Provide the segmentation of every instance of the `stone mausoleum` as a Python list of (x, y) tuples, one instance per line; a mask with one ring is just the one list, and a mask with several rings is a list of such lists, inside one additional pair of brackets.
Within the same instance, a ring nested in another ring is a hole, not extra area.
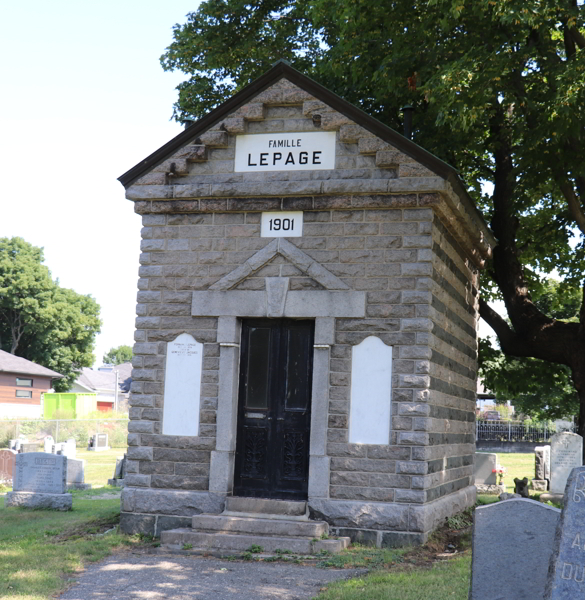
[(302, 518), (328, 523), (329, 533), (384, 547), (423, 542), (444, 518), (475, 503), (473, 477), (479, 271), (495, 243), (454, 168), (282, 62), (120, 177), (143, 222), (130, 413), (126, 485), (122, 497), (122, 530), (154, 534), (195, 525), (197, 515), (229, 514), (269, 511), (288, 502), (301, 507)]

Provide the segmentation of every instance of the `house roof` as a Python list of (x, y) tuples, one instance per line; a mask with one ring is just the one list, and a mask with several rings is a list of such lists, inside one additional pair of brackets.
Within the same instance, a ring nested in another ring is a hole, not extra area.
[(0, 372), (7, 372), (21, 374), (34, 375), (55, 378), (63, 378), (64, 376), (52, 370), (21, 357), (16, 356), (7, 352), (0, 350)]
[(287, 62), (280, 60), (269, 70), (218, 107), (193, 124), (118, 178), (126, 189), (141, 177), (174, 154), (177, 150), (190, 143), (217, 122), (281, 79), (285, 78), (355, 122), (378, 137), (412, 158), (449, 182), (458, 196), (478, 219), (478, 224), (492, 245), (496, 246), (496, 241), (485, 225), (483, 217), (468, 194), (457, 170), (404, 136), (384, 124), (292, 67)]
[(129, 391), (131, 380), (131, 373), (132, 367), (131, 363), (124, 363), (115, 367), (110, 371), (101, 371), (88, 368), (84, 368), (75, 382), (88, 389), (93, 390), (108, 390), (115, 391), (116, 371), (118, 371), (118, 385), (119, 391), (124, 392)]

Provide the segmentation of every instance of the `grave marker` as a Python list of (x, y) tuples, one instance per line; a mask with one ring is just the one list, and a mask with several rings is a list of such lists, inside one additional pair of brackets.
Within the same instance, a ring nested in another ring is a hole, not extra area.
[(4, 450), (0, 450), (0, 482), (12, 482), (13, 476), (13, 471), (15, 463), (15, 458), (17, 454), (14, 450), (2, 449)]
[(40, 452), (18, 454), (15, 458), (15, 463), (12, 492), (7, 493), (4, 506), (20, 506), (34, 508), (51, 508), (59, 510), (69, 510), (73, 504), (71, 494), (66, 494), (67, 456), (50, 455)]
[(557, 528), (553, 553), (550, 563), (545, 600), (571, 600), (585, 597), (585, 466), (573, 469), (569, 477), (564, 496), (564, 508)]
[(474, 471), (476, 484), (493, 485), (497, 485), (497, 475), (494, 471), (497, 467), (497, 454), (489, 453), (483, 453), (475, 452), (475, 466)]
[(508, 500), (476, 508), (474, 519), (472, 566), (469, 600), (543, 600), (549, 562), (553, 551), (555, 531), (560, 517), (560, 510), (532, 500), (522, 498)]
[(554, 494), (563, 494), (565, 489), (568, 478), (573, 468), (583, 465), (583, 438), (576, 434), (568, 432), (563, 432), (554, 435), (551, 439), (551, 465), (550, 492)]

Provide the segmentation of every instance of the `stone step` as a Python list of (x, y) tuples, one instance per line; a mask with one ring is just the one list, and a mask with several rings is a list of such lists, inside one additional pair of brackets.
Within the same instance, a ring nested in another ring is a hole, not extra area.
[(301, 537), (318, 538), (328, 534), (328, 523), (321, 521), (295, 520), (287, 520), (280, 518), (271, 518), (267, 515), (256, 517), (243, 517), (224, 515), (203, 515), (195, 515), (192, 519), (192, 529), (196, 531), (223, 533), (248, 534), (271, 536)]
[(180, 549), (186, 544), (190, 544), (193, 549), (204, 550), (247, 551), (251, 546), (261, 546), (264, 552), (272, 553), (278, 550), (286, 550), (299, 554), (314, 554), (326, 550), (332, 553), (337, 553), (349, 546), (350, 541), (348, 537), (343, 538), (312, 541), (311, 539), (305, 538), (266, 536), (222, 533), (214, 533), (198, 532), (188, 528), (181, 528), (172, 530), (162, 531), (160, 542), (171, 549), (175, 548)]
[(276, 514), (292, 516), (304, 516), (307, 511), (307, 503), (303, 501), (292, 501), (245, 497), (230, 497), (226, 497), (226, 503), (225, 510), (230, 512), (249, 513), (261, 513)]

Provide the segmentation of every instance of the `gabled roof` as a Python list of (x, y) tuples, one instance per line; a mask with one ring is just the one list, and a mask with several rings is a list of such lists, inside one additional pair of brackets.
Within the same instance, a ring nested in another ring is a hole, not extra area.
[(116, 378), (116, 371), (118, 371), (118, 385), (119, 391), (124, 392), (129, 391), (129, 385), (131, 382), (131, 373), (132, 367), (131, 363), (124, 363), (114, 367), (112, 371), (101, 371), (83, 367), (82, 371), (76, 381), (76, 383), (92, 391), (103, 390), (110, 390), (114, 393)]
[(7, 372), (21, 374), (42, 376), (54, 378), (63, 378), (64, 376), (54, 371), (37, 364), (24, 358), (16, 356), (7, 352), (0, 350), (0, 372)]
[(171, 156), (182, 147), (190, 143), (217, 122), (281, 79), (285, 78), (345, 116), (429, 169), (450, 183), (457, 194), (466, 200), (481, 219), (483, 218), (470, 198), (456, 169), (352, 104), (348, 102), (310, 78), (297, 71), (284, 61), (278, 61), (271, 69), (237, 93), (220, 106), (210, 112), (118, 178), (126, 189), (145, 174)]

